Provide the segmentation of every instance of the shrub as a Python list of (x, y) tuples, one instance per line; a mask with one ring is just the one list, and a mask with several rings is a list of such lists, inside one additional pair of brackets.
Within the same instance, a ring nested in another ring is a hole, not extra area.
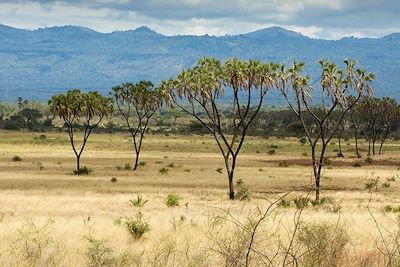
[(143, 199), (143, 197), (139, 195), (137, 195), (136, 199), (129, 200), (131, 206), (135, 207), (139, 207), (139, 208), (144, 206), (148, 201), (148, 200)]
[(164, 175), (168, 174), (169, 171), (170, 170), (165, 167), (164, 167), (160, 169), (159, 168), (159, 173)]
[(307, 152), (303, 152), (302, 155), (303, 156), (307, 157), (308, 155), (308, 153)]
[(302, 262), (301, 266), (339, 266), (340, 261), (345, 252), (345, 248), (349, 241), (349, 237), (344, 227), (337, 225), (326, 223), (301, 223), (298, 234), (298, 242), (307, 248), (302, 258)]
[(179, 195), (175, 194), (176, 193), (171, 193), (169, 194), (168, 194), (164, 201), (164, 203), (165, 203), (167, 207), (175, 207), (179, 206), (179, 203), (180, 199)]
[(23, 159), (19, 156), (16, 155), (12, 157), (12, 161), (17, 162), (23, 161), (21, 160)]
[(332, 165), (332, 162), (330, 158), (326, 157), (324, 157), (323, 160), (323, 164), (328, 166)]
[(124, 170), (132, 170), (132, 167), (130, 163), (125, 163), (124, 166)]
[(96, 239), (91, 236), (85, 236), (85, 238), (88, 242), (87, 248), (85, 254), (85, 255), (87, 266), (92, 267), (105, 266), (116, 266), (117, 264), (117, 259), (114, 255), (113, 250), (110, 246), (108, 246), (106, 241), (104, 240)]
[(45, 249), (51, 244), (52, 240), (50, 233), (50, 227), (54, 222), (49, 220), (47, 223), (42, 226), (37, 225), (31, 221), (23, 224), (21, 228), (17, 230), (16, 240), (11, 248), (15, 254), (19, 256), (23, 261), (31, 263), (29, 266), (35, 266), (35, 263), (39, 261), (43, 254)]
[(285, 160), (281, 162), (279, 162), (279, 167), (288, 167), (289, 165), (289, 163)]
[(373, 164), (374, 160), (370, 157), (367, 157), (364, 161), (369, 164)]
[(113, 177), (109, 180), (113, 183), (116, 183), (117, 182), (117, 178), (115, 177)]
[(378, 188), (379, 177), (375, 178), (372, 178), (367, 180), (365, 184), (365, 188), (369, 190), (371, 193), (372, 188), (376, 187), (375, 188), (375, 192), (376, 190), (377, 192)]
[(124, 223), (125, 227), (129, 233), (132, 238), (136, 239), (136, 240), (141, 238), (144, 234), (150, 230), (150, 227), (148, 222), (143, 219), (143, 216), (141, 212), (138, 212), (135, 218), (125, 218), (125, 222)]
[(222, 167), (218, 167), (216, 170), (217, 172), (221, 174), (223, 169)]
[(386, 183), (382, 183), (382, 187), (387, 188), (391, 186), (392, 185), (388, 182), (384, 182)]
[(146, 163), (145, 161), (141, 161), (137, 164), (141, 167), (143, 167), (147, 164)]
[(387, 177), (387, 181), (390, 182), (395, 182), (396, 181), (396, 177), (394, 176), (390, 177)]
[(87, 167), (88, 166), (85, 166), (83, 167), (78, 170), (74, 170), (73, 173), (75, 175), (90, 175), (93, 171), (92, 169)]
[(274, 155), (276, 151), (275, 149), (270, 149), (272, 150), (268, 150), (267, 154), (268, 152), (268, 155)]
[(333, 202), (332, 199), (331, 199), (328, 197), (322, 197), (318, 200), (310, 200), (310, 202), (312, 205), (313, 206), (321, 206), (327, 203), (331, 203)]
[(175, 167), (174, 163), (171, 163), (166, 166), (166, 167), (173, 168)]
[(282, 198), (280, 202), (277, 204), (279, 208), (280, 207), (285, 208), (289, 208), (291, 205), (291, 200), (289, 199)]
[(293, 200), (295, 204), (298, 209), (302, 209), (308, 206), (308, 204), (310, 200), (308, 197), (304, 197), (300, 196), (301, 197), (298, 197)]
[(277, 149), (278, 147), (278, 145), (272, 144), (271, 144), (267, 146), (268, 148), (273, 149)]
[(243, 187), (243, 186), (239, 188), (235, 196), (235, 198), (241, 201), (249, 201), (251, 197), (252, 193), (251, 190), (246, 187)]

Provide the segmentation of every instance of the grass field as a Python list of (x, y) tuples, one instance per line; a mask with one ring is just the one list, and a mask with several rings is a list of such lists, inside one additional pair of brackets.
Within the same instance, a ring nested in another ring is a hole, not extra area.
[[(246, 245), (247, 224), (260, 217), (256, 209), (264, 211), (270, 202), (289, 192), (288, 199), (304, 196), (313, 197), (308, 145), (302, 146), (296, 138), (277, 139), (247, 138), (238, 160), (236, 180), (242, 179), (245, 187), (251, 189), (252, 195), (249, 201), (228, 201), (227, 180), (222, 159), (212, 138), (207, 136), (171, 136), (149, 135), (145, 138), (140, 161), (143, 165), (136, 171), (125, 169), (126, 164), (133, 164), (132, 144), (128, 134), (92, 134), (80, 163), (94, 170), (89, 176), (77, 176), (70, 174), (75, 167), (75, 158), (65, 133), (39, 133), (2, 131), (0, 137), (0, 266), (102, 266), (241, 266)], [(385, 266), (388, 262), (381, 236), (388, 240), (399, 236), (395, 212), (383, 212), (384, 208), (399, 206), (400, 178), (400, 143), (392, 141), (386, 145), (384, 155), (374, 157), (372, 163), (366, 162), (366, 141), (362, 142), (363, 159), (354, 158), (354, 145), (351, 139), (343, 144), (345, 159), (336, 158), (335, 143), (330, 146), (331, 165), (326, 167), (321, 181), (323, 196), (331, 198), (330, 204), (301, 209), (301, 224), (317, 222), (344, 228), (349, 237), (342, 253), (327, 265), (354, 266)], [(250, 266), (268, 265), (275, 266), (283, 257), (279, 252), (274, 262), (262, 261), (289, 245), (295, 226), (293, 222), (299, 212), (293, 202), (289, 208), (277, 207), (265, 221), (257, 233), (256, 244), (265, 253), (252, 253)], [(139, 210), (151, 228), (140, 240), (131, 239), (123, 223), (126, 218), (134, 218)], [(300, 265), (309, 265), (310, 251), (296, 236), (294, 246), (306, 256), (300, 257)], [(165, 205), (164, 200), (171, 192), (180, 196), (179, 206), (172, 208)], [(141, 208), (130, 206), (128, 202), (139, 195), (149, 201)], [(379, 184), (370, 191), (365, 186), (367, 181), (379, 177)], [(399, 260), (399, 251), (394, 250), (394, 258)], [(22, 161), (12, 161), (13, 156), (19, 156)], [(118, 182), (110, 182), (113, 176)], [(392, 261), (393, 267), (400, 262)], [(246, 227), (238, 227), (238, 222)]]

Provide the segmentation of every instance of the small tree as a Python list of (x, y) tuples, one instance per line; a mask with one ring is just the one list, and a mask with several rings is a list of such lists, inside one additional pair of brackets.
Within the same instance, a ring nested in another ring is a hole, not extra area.
[[(313, 107), (312, 94), (317, 89), (309, 85), (309, 77), (301, 74), (304, 67), (304, 63), (294, 62), (293, 66), (286, 71), (282, 66), (278, 84), (278, 88), (297, 117), (302, 125), (305, 133), (310, 145), (315, 186), (316, 200), (319, 201), (320, 191), (320, 183), (321, 173), (324, 162), (325, 154), (328, 144), (334, 136), (347, 112), (355, 105), (364, 94), (368, 95), (372, 93), (369, 83), (373, 80), (374, 76), (372, 73), (367, 73), (363, 70), (359, 69), (354, 69), (355, 61), (344, 60), (346, 68), (341, 70), (333, 63), (325, 61), (320, 61), (322, 72), (320, 83), (320, 96), (316, 98), (319, 102), (319, 106), (317, 109)], [(349, 95), (355, 95), (354, 101), (350, 103), (347, 100)], [(304, 118), (308, 114), (312, 119), (311, 123), (306, 122)], [(339, 114), (335, 120), (333, 115), (335, 111)]]
[(158, 90), (154, 90), (153, 84), (149, 81), (141, 81), (135, 84), (129, 83), (125, 83), (120, 86), (113, 87), (111, 94), (113, 97), (120, 113), (124, 117), (125, 121), (133, 140), (135, 153), (136, 153), (135, 161), (133, 170), (137, 169), (140, 152), (141, 151), (142, 141), (144, 136), (150, 119), (161, 105), (162, 101), (161, 95)]
[(383, 97), (380, 101), (379, 109), (380, 113), (378, 124), (380, 129), (379, 133), (380, 144), (379, 151), (379, 155), (381, 155), (383, 146), (387, 139), (389, 135), (393, 132), (397, 130), (399, 124), (400, 118), (400, 109), (395, 100), (388, 97)]
[[(237, 157), (242, 147), (246, 135), (250, 125), (253, 121), (261, 107), (265, 96), (268, 90), (275, 85), (275, 81), (278, 65), (270, 63), (266, 64), (256, 61), (242, 61), (236, 58), (228, 60), (223, 65), (219, 60), (212, 58), (202, 58), (195, 67), (185, 70), (178, 75), (176, 79), (163, 82), (160, 86), (169, 101), (173, 106), (177, 106), (200, 122), (213, 136), (223, 157), (228, 178), (229, 192), (229, 198), (234, 199), (235, 195), (233, 185)], [(221, 103), (226, 91), (230, 91), (229, 96), (232, 96), (232, 101), (229, 106), (230, 112), (223, 112)], [(187, 100), (189, 105), (185, 106), (181, 99)]]
[[(64, 122), (64, 124), (67, 128), (72, 147), (77, 160), (77, 170), (79, 173), (80, 167), (80, 158), (83, 152), (88, 139), (93, 129), (97, 127), (104, 117), (112, 113), (112, 100), (101, 95), (97, 91), (85, 93), (77, 89), (73, 89), (64, 94), (58, 94), (52, 97), (49, 103), (50, 109), (54, 117), (60, 117)], [(84, 130), (83, 135), (83, 139), (80, 148), (76, 143), (75, 134), (79, 126), (83, 127)]]

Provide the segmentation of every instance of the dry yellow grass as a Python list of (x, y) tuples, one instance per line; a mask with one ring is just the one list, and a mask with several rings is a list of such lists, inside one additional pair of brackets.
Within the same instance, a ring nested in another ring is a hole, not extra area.
[[(269, 202), (294, 189), (291, 197), (307, 194), (307, 189), (311, 184), (311, 167), (303, 164), (279, 167), (280, 161), (299, 162), (309, 159), (302, 154), (308, 151), (308, 147), (300, 145), (297, 139), (275, 139), (249, 138), (239, 158), (236, 178), (242, 178), (245, 184), (254, 193), (250, 202), (232, 201), (227, 200), (227, 181), (224, 171), (220, 174), (215, 170), (224, 165), (212, 138), (205, 136), (165, 136), (149, 135), (145, 138), (141, 158), (145, 165), (135, 172), (123, 169), (124, 164), (133, 162), (132, 146), (128, 134), (93, 134), (82, 157), (82, 164), (95, 170), (90, 176), (75, 176), (70, 174), (75, 167), (75, 159), (66, 135), (62, 133), (46, 133), (46, 138), (41, 141), (39, 133), (11, 132), (0, 132), (0, 262), (1, 266), (24, 265), (84, 266), (89, 264), (85, 255), (88, 245), (87, 236), (91, 235), (99, 239), (106, 239), (116, 258), (126, 252), (126, 265), (151, 266), (216, 266), (225, 264), (224, 259), (212, 249), (213, 241), (224, 236), (217, 235), (210, 227), (211, 214), (229, 210), (231, 214), (240, 220), (244, 220), (258, 208), (264, 210)], [(332, 212), (332, 207), (305, 208), (301, 219), (310, 222), (338, 222), (345, 226), (352, 240), (346, 251), (346, 264), (365, 265), (367, 257), (375, 266), (384, 265), (383, 259), (374, 246), (380, 234), (367, 208), (368, 204), (379, 222), (391, 231), (396, 231), (395, 224), (381, 211), (386, 205), (397, 206), (400, 202), (398, 198), (400, 177), (387, 188), (381, 187), (371, 195), (365, 188), (365, 180), (380, 177), (380, 181), (385, 182), (387, 178), (400, 174), (397, 164), (352, 166), (358, 159), (353, 158), (352, 144), (344, 147), (346, 159), (333, 159), (333, 167), (325, 169), (322, 181), (323, 194), (332, 198), (342, 207), (339, 213)], [(44, 225), (49, 219), (53, 222), (46, 228), (50, 240), (37, 261), (24, 260), (18, 239), (18, 231), (31, 220), (37, 226)], [(140, 210), (152, 229), (139, 241), (132, 241), (123, 226), (115, 223), (122, 216), (133, 217), (139, 209), (128, 205), (130, 199), (134, 199), (138, 195), (149, 201)], [(277, 209), (276, 214), (280, 221), (279, 236), (285, 242), (289, 241), (295, 207)], [(385, 155), (374, 158), (383, 162), (399, 160), (400, 148), (396, 142), (388, 143)], [(180, 207), (169, 208), (163, 203), (166, 195), (173, 192), (181, 196)], [(261, 233), (277, 225), (278, 221), (270, 219), (263, 226)], [(274, 155), (267, 154), (272, 144), (278, 146)], [(15, 163), (10, 159), (17, 154), (23, 160)], [(168, 174), (160, 174), (162, 167), (169, 169)], [(109, 182), (113, 176), (119, 180), (115, 183)], [(224, 229), (232, 229), (233, 225), (225, 224)]]

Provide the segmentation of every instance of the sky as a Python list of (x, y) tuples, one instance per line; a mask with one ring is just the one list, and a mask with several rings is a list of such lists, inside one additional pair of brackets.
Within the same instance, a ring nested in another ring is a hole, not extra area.
[(400, 0), (229, 0), (81, 0), (64, 0), (60, 1), (44, 0), (0, 0), (0, 23), (14, 27), (28, 29), (34, 29), (53, 26), (74, 25), (87, 27), (102, 32), (123, 31), (145, 26), (165, 35), (180, 35), (184, 34), (201, 35), (207, 34), (212, 35), (241, 34), (273, 26), (280, 26), (313, 38), (332, 39), (339, 39), (346, 36), (363, 37), (381, 37), (394, 32), (400, 32)]

